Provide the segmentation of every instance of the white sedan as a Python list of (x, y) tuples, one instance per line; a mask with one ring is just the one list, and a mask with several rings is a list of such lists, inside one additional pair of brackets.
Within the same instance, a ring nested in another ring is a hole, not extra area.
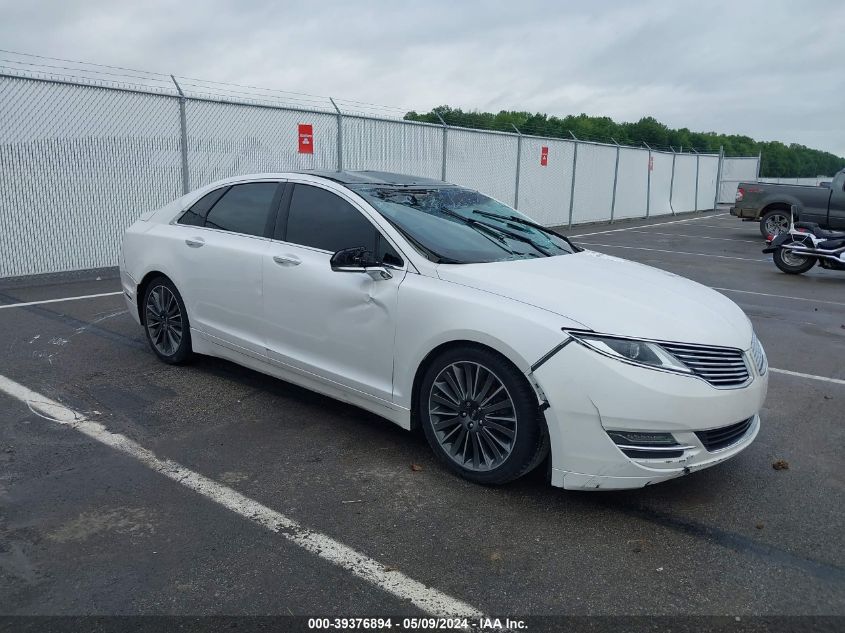
[(503, 484), (525, 474), (550, 457), (551, 484), (569, 489), (637, 488), (708, 467), (734, 456), (752, 443), (760, 428), (759, 412), (767, 391), (767, 361), (748, 318), (731, 300), (706, 287), (664, 271), (582, 249), (504, 204), (478, 192), (436, 180), (378, 172), (323, 172), (244, 175), (210, 184), (140, 218), (125, 234), (120, 261), (122, 287), (131, 314), (145, 330), (153, 351), (165, 363), (183, 363), (195, 353), (224, 358), (372, 411), (407, 429), (421, 426), (434, 452), (451, 470), (478, 483)]

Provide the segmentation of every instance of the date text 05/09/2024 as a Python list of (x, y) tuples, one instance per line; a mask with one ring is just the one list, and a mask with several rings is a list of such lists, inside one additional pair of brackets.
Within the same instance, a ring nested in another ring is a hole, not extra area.
[(492, 617), (468, 618), (407, 617), (400, 620), (388, 617), (357, 617), (353, 618), (308, 618), (308, 628), (312, 630), (395, 630), (400, 631), (409, 630), (475, 630), (479, 631), (518, 630), (526, 630), (527, 626), (524, 620)]

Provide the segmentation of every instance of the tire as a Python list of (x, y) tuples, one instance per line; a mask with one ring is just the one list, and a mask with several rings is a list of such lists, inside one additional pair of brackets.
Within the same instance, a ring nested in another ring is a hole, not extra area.
[(766, 240), (770, 236), (775, 237), (776, 235), (787, 231), (789, 226), (790, 216), (789, 211), (780, 209), (776, 209), (767, 212), (761, 217), (759, 227), (762, 235)]
[(548, 434), (544, 418), (539, 408), (536, 394), (522, 373), (510, 362), (492, 350), (467, 345), (449, 349), (434, 359), (423, 376), (417, 396), (417, 411), (427, 439), (437, 457), (458, 475), (479, 484), (498, 485), (513, 481), (534, 469), (545, 459), (549, 450)]
[[(786, 257), (784, 257), (784, 251), (780, 248), (773, 253), (774, 264), (783, 272), (789, 274), (801, 274), (808, 271), (815, 266), (817, 262), (817, 258), (797, 255), (793, 255), (787, 252)], [(787, 244), (795, 242), (787, 242)]]
[(151, 348), (158, 358), (169, 364), (183, 364), (190, 360), (193, 354), (191, 344), (190, 329), (187, 312), (181, 296), (173, 283), (166, 277), (160, 276), (151, 280), (146, 286), (141, 308), (142, 320), (147, 338)]

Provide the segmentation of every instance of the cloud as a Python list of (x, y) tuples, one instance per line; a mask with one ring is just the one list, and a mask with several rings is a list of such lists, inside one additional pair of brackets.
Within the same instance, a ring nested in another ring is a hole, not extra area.
[(429, 1), (282, 3), (265, 0), (118, 3), (102, 0), (68, 2), (1, 2), (0, 40), (5, 48), (27, 52), (396, 106), (423, 111), (440, 104), (489, 110), (522, 109), (560, 115), (584, 112), (627, 121), (650, 115), (673, 127), (751, 135), (757, 139), (795, 142), (845, 155), (845, 128), (842, 124), (842, 107), (845, 102), (845, 76), (840, 65), (845, 56), (845, 7), (841, 2), (704, 2), (680, 1), (541, 2), (537, 1), (468, 3), (438, 0)]

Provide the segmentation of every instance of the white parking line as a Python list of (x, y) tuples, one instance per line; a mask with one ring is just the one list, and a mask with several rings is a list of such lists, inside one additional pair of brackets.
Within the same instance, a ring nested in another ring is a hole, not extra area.
[(574, 234), (570, 236), (573, 239), (585, 236), (597, 235), (639, 229), (662, 226), (680, 223), (684, 223), (716, 217), (722, 215), (727, 215), (724, 213), (711, 215), (701, 216), (690, 218), (657, 223), (646, 225), (636, 225), (634, 226), (595, 232), (580, 234)]
[(746, 240), (734, 238), (729, 238), (708, 236), (704, 236), (684, 234), (676, 234), (660, 232), (654, 232), (638, 230), (633, 230), (630, 232), (652, 235), (656, 235), (676, 237), (685, 237), (697, 239), (701, 239), (738, 242), (758, 244), (758, 245), (762, 245), (762, 240)]
[(768, 259), (756, 259), (732, 256), (718, 255), (703, 253), (686, 252), (652, 248), (604, 244), (585, 242), (578, 242), (578, 244), (593, 246), (612, 248), (617, 248), (639, 250), (676, 254), (705, 257), (747, 261), (756, 262), (768, 263)]
[(19, 303), (0, 305), (0, 309), (11, 308), (18, 308), (36, 305), (79, 300), (97, 298), (124, 294), (120, 291), (112, 292), (70, 297)]
[(798, 372), (770, 367), (770, 372), (796, 377), (815, 380), (837, 384), (845, 385), (845, 380), (814, 375)]
[(0, 374), (0, 391), (25, 403), (33, 413), (47, 419), (70, 427), (101, 443), (132, 457), (148, 468), (261, 526), (280, 535), (302, 548), (401, 599), (407, 600), (425, 612), (438, 616), (455, 616), (482, 617), (481, 611), (461, 601), (395, 571), (324, 534), (307, 529), (288, 517), (261, 504), (223, 485), (170, 460), (157, 458), (153, 453), (122, 434), (111, 432), (99, 423), (88, 420), (82, 415)]
[(832, 301), (813, 299), (808, 298), (758, 292), (743, 290), (729, 288), (715, 287), (711, 287), (715, 290), (762, 296), (807, 302), (811, 302), (845, 307), (845, 303)]

